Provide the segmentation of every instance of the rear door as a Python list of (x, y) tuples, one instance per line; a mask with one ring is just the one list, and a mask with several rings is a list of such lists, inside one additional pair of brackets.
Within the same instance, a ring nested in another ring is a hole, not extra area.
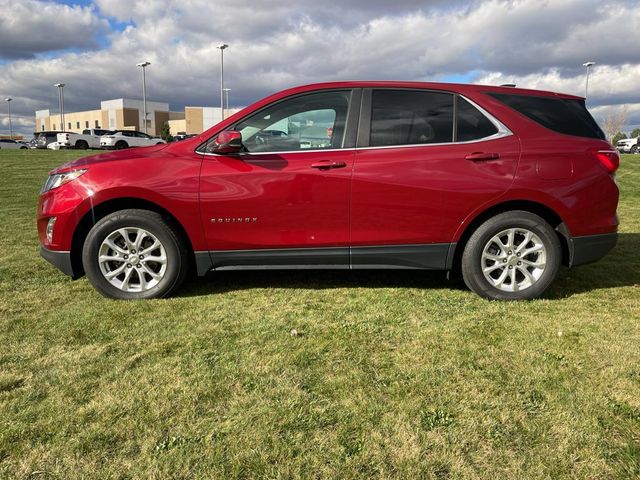
[(364, 91), (351, 195), (351, 222), (352, 268), (359, 268), (390, 265), (412, 268), (448, 268), (446, 261), (450, 245), (458, 228), (466, 217), (480, 206), (501, 195), (512, 183), (520, 150), (517, 138), (503, 125), (478, 106), (456, 94), (445, 91), (373, 89)]

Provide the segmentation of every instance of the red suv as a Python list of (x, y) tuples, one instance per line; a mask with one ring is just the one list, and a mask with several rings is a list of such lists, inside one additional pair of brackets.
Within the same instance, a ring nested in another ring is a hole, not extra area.
[(292, 88), (261, 100), (196, 137), (176, 143), (98, 155), (73, 161), (51, 172), (40, 194), (37, 218), (42, 256), (74, 279), (85, 273), (98, 292), (109, 297), (127, 299), (165, 297), (177, 288), (192, 265), (200, 276), (212, 270), (325, 268), (346, 269), (460, 269), (468, 287), (483, 297), (502, 300), (529, 299), (541, 295), (551, 284), (561, 264), (573, 266), (598, 260), (616, 244), (618, 190), (613, 176), (620, 159), (588, 112), (582, 98), (561, 94), (504, 87), (404, 82), (337, 82)]

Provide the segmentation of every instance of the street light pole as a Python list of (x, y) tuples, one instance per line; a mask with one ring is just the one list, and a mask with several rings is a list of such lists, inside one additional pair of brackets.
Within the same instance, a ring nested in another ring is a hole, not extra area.
[(62, 83), (58, 83), (53, 85), (54, 86), (58, 88), (59, 98), (59, 106), (61, 118), (61, 131), (65, 131), (64, 123), (65, 125), (64, 112), (64, 95), (63, 90), (66, 84)]
[(595, 65), (595, 62), (591, 61), (590, 61), (583, 63), (583, 66), (586, 67), (586, 71), (585, 92), (585, 101), (587, 98), (588, 94), (588, 90), (589, 80), (590, 70), (593, 65)]
[(229, 108), (229, 91), (231, 91), (231, 89), (229, 88), (224, 88), (224, 90), (226, 97), (226, 102), (225, 100), (226, 105), (226, 109), (228, 112)]
[(135, 65), (142, 68), (143, 90), (143, 115), (144, 133), (147, 134), (147, 113), (146, 90), (146, 67), (150, 65), (150, 62), (146, 61)]
[(230, 46), (221, 42), (216, 48), (220, 49), (221, 53), (221, 68), (220, 73), (221, 71), (220, 84), (220, 100), (221, 116), (221, 120), (224, 120), (224, 50)]
[(8, 97), (4, 99), (6, 101), (8, 105), (8, 109), (10, 132), (10, 138), (13, 139), (12, 123), (11, 110), (11, 103), (10, 103), (13, 99), (10, 97)]

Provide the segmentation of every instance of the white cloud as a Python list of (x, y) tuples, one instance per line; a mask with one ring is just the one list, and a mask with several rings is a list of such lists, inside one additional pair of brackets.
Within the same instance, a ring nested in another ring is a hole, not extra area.
[(108, 21), (99, 18), (93, 9), (88, 7), (62, 5), (34, 0), (0, 0), (0, 58), (14, 59), (18, 58), (33, 57), (35, 54), (71, 48), (92, 48), (97, 46), (96, 36), (106, 30), (108, 26)]

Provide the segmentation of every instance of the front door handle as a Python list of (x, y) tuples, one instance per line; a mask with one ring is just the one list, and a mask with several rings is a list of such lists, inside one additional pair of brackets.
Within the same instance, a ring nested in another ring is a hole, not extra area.
[(323, 170), (323, 169), (340, 168), (346, 167), (346, 162), (330, 161), (324, 160), (326, 161), (321, 161), (315, 162), (311, 164), (311, 167)]
[(500, 158), (500, 154), (496, 153), (474, 152), (465, 156), (465, 159), (476, 162), (481, 161), (485, 161), (496, 160)]

